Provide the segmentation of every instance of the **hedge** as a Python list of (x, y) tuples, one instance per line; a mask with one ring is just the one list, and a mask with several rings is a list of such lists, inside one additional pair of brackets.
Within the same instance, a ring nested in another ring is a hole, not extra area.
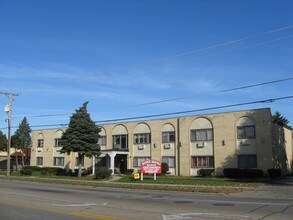
[(268, 176), (273, 179), (274, 178), (280, 178), (282, 175), (281, 169), (276, 169), (272, 168), (267, 170), (268, 172)]
[(169, 169), (168, 163), (164, 162), (162, 163), (161, 164), (162, 171), (161, 169), (162, 173), (162, 175), (168, 174), (166, 173), (170, 170)]
[(108, 179), (110, 178), (112, 174), (112, 170), (110, 169), (104, 168), (100, 168), (96, 170), (96, 175), (95, 173), (96, 179)]
[(202, 177), (209, 177), (213, 175), (214, 171), (214, 169), (201, 169), (198, 171), (198, 175)]
[(31, 176), (32, 174), (32, 169), (27, 168), (23, 168), (25, 169), (20, 170), (20, 174), (24, 176), (24, 175)]
[(263, 170), (259, 169), (252, 169), (234, 168), (225, 168), (223, 171), (224, 176), (228, 178), (259, 178), (264, 176)]

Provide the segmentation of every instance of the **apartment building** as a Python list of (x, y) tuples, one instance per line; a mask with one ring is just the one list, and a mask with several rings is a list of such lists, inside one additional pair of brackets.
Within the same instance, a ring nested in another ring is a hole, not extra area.
[[(263, 169), (266, 174), (268, 168), (281, 168), (284, 175), (292, 172), (292, 130), (273, 123), (270, 108), (259, 109), (210, 114), (186, 116), (142, 121), (136, 121), (99, 125), (101, 129), (99, 143), (101, 147), (101, 155), (97, 158), (84, 158), (83, 165), (86, 168), (94, 165), (107, 167), (113, 170), (119, 170), (122, 174), (128, 169), (140, 170), (141, 161), (152, 159), (168, 163), (171, 175), (196, 176), (200, 169), (215, 168), (215, 175), (222, 176), (224, 168), (256, 168)], [(61, 147), (59, 141), (66, 128), (55, 128), (56, 129), (33, 130), (32, 135), (33, 145), (31, 155), (31, 165), (50, 167), (64, 167), (72, 170), (77, 167), (77, 154), (60, 154)]]

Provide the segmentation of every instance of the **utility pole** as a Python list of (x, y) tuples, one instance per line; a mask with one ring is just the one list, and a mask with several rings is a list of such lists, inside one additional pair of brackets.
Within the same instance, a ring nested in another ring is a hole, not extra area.
[(11, 114), (12, 108), (12, 104), (14, 100), (14, 97), (19, 95), (20, 94), (15, 94), (8, 92), (1, 92), (0, 90), (0, 94), (2, 94), (6, 95), (9, 99), (9, 103), (5, 106), (4, 110), (7, 114), (8, 130), (7, 134), (8, 136), (7, 156), (7, 168), (6, 175), (9, 176), (10, 176), (10, 157), (11, 139), (11, 118), (12, 112)]

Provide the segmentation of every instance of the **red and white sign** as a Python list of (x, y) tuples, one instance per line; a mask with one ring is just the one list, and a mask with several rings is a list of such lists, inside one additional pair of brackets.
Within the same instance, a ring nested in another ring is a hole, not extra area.
[(141, 163), (141, 173), (156, 174), (160, 174), (162, 172), (161, 163), (160, 161), (152, 160), (146, 160)]

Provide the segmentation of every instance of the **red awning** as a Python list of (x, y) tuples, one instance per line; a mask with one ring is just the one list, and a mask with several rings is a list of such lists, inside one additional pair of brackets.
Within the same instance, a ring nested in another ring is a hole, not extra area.
[[(31, 156), (31, 148), (26, 148), (23, 150), (24, 156), (29, 157)], [(14, 157), (16, 156), (17, 157), (22, 157), (22, 153), (20, 152), (15, 152), (13, 153), (9, 156)]]

